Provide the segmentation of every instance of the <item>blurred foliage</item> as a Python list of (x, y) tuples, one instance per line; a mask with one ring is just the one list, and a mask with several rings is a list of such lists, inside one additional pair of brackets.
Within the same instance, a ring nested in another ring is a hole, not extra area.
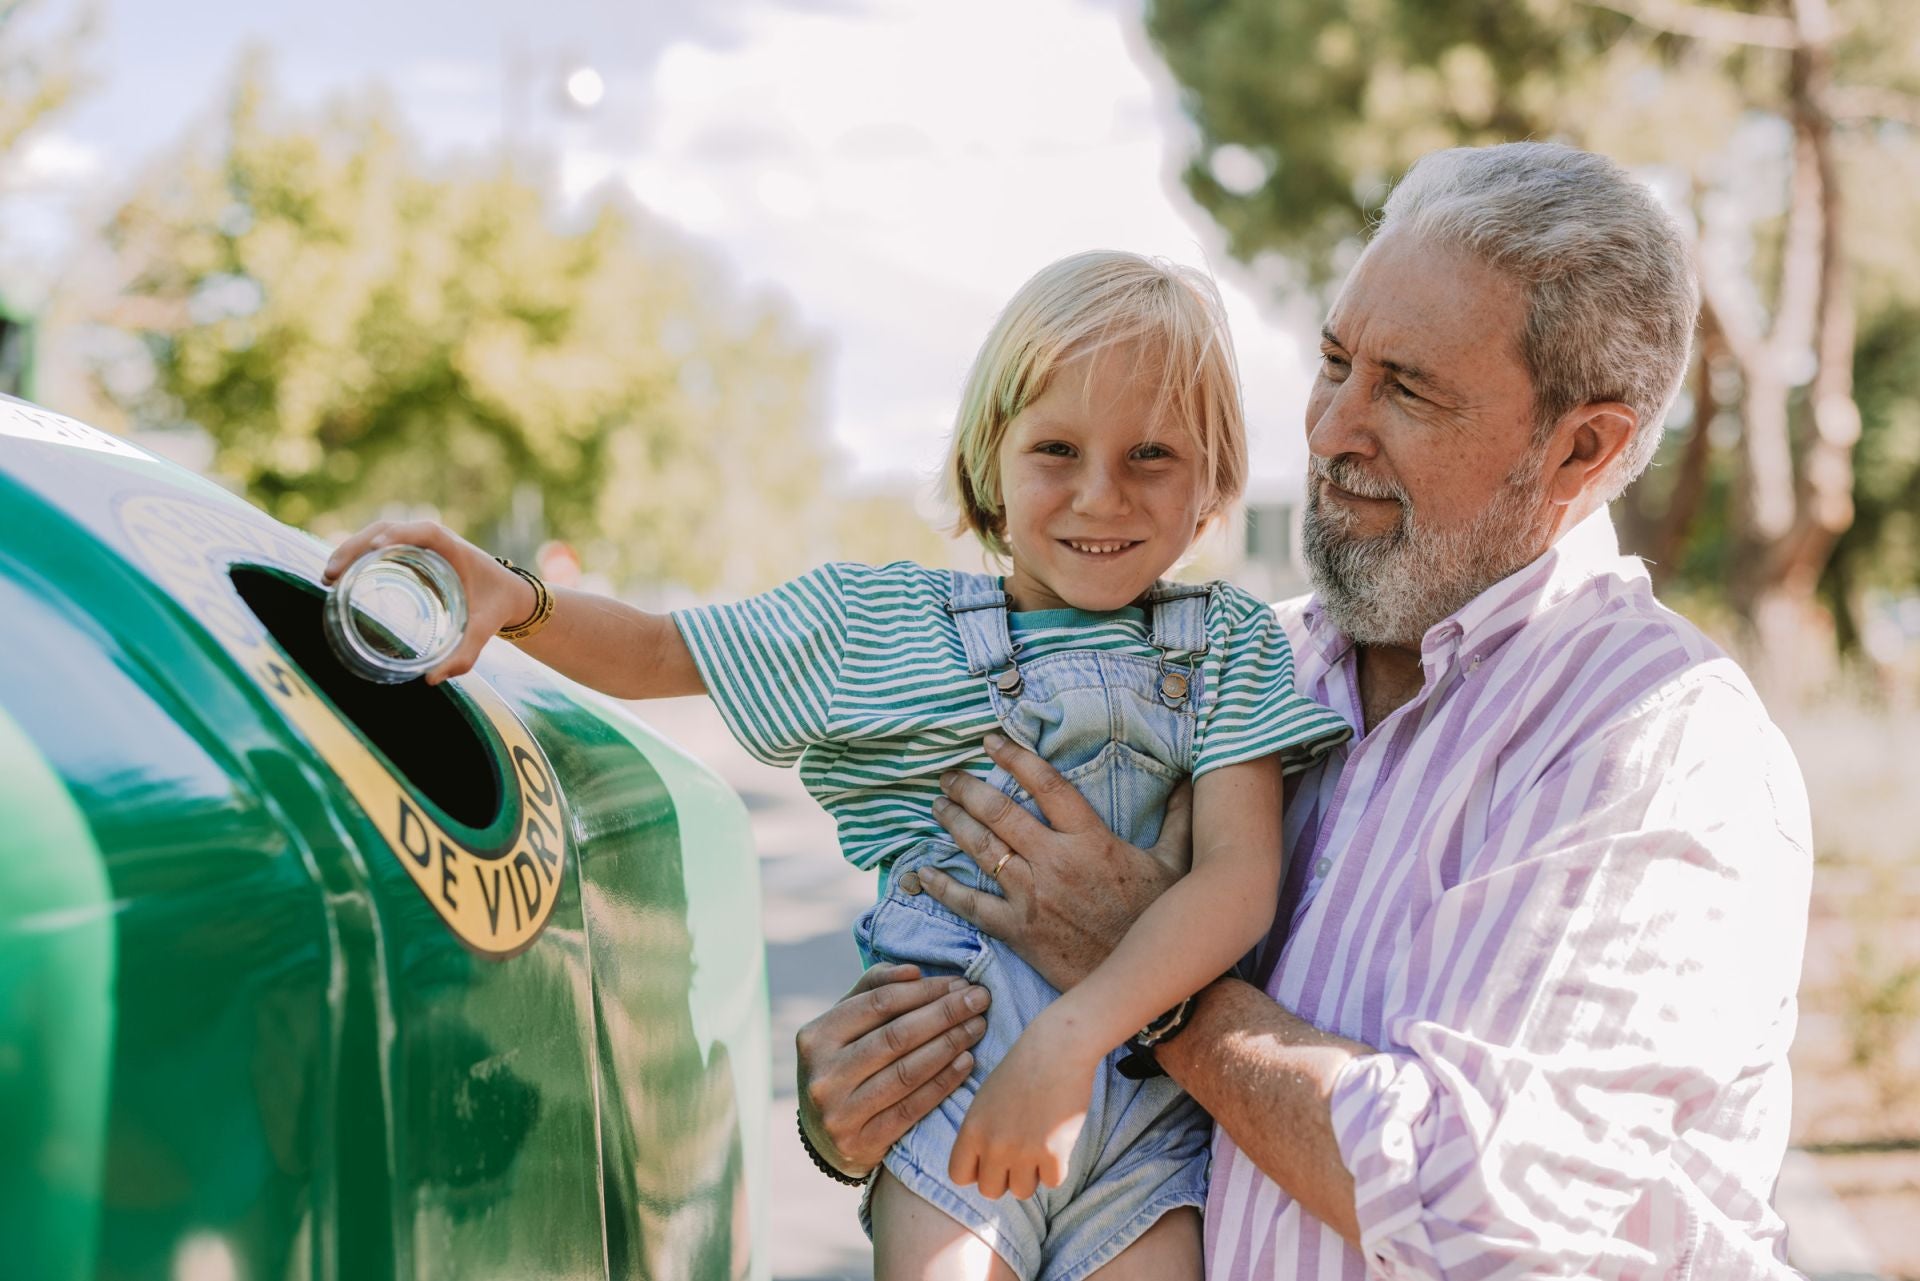
[[(1819, 586), (1834, 616), (1842, 649), (1852, 651), (1860, 647), (1859, 619), (1872, 593), (1898, 596), (1920, 587), (1920, 290), (1912, 301), (1894, 303), (1865, 318), (1855, 354), (1856, 394), (1862, 417), (1862, 433), (1854, 458), (1854, 520), (1838, 542)], [(1662, 580), (1663, 597), (1718, 636), (1730, 635), (1735, 627), (1721, 589), (1732, 549), (1727, 516), (1734, 483), (1732, 459), (1723, 451), (1710, 460), (1703, 503), (1674, 565), (1654, 567)], [(1673, 489), (1676, 457), (1687, 444), (1683, 433), (1670, 431), (1653, 468), (1637, 483), (1631, 499), (1657, 511), (1664, 507)]]
[[(1187, 188), (1226, 230), (1232, 254), (1248, 262), (1273, 252), (1296, 264), (1307, 283), (1322, 287), (1342, 271), (1391, 184), (1421, 155), (1436, 148), (1558, 134), (1557, 123), (1591, 102), (1599, 65), (1627, 20), (1568, 0), (1515, 3), (1510, 0), (1290, 0), (1152, 0), (1148, 14), (1149, 33), (1183, 88), (1182, 102), (1201, 133), (1184, 175)], [(1218, 162), (1227, 147), (1241, 163), (1238, 174)]]
[(1885, 959), (1870, 938), (1860, 941), (1853, 966), (1845, 972), (1842, 989), (1850, 1064), (1868, 1075), (1881, 1107), (1890, 1111), (1901, 1107), (1920, 1087), (1920, 1082), (1901, 1060), (1903, 1041), (1920, 1015), (1920, 965), (1895, 963)]
[(81, 86), (79, 53), (92, 28), (91, 7), (56, 29), (47, 29), (47, 14), (53, 10), (41, 0), (0, 0), (0, 187), (8, 184), (11, 157), (29, 130), (65, 104)]
[[(1150, 0), (1148, 33), (1181, 86), (1181, 102), (1200, 134), (1182, 177), (1189, 191), (1226, 231), (1233, 256), (1248, 262), (1279, 254), (1309, 286), (1324, 287), (1345, 270), (1390, 187), (1420, 155), (1439, 148), (1532, 138), (1558, 140), (1604, 152), (1625, 163), (1732, 190), (1754, 182), (1751, 156), (1734, 148), (1757, 115), (1781, 110), (1776, 50), (1689, 40), (1642, 25), (1611, 5), (1573, 0)], [(1833, 0), (1838, 59), (1848, 83), (1883, 86), (1891, 97), (1920, 90), (1920, 8), (1905, 0)], [(1920, 274), (1920, 250), (1905, 233), (1920, 192), (1886, 190), (1913, 171), (1883, 169), (1888, 150), (1913, 151), (1912, 128), (1855, 131), (1848, 140), (1849, 175), (1879, 200), (1854, 202), (1859, 237), (1900, 259), (1901, 279), (1884, 283), (1905, 293)], [(1217, 165), (1222, 149), (1255, 164)], [(1897, 250), (1879, 233), (1899, 230)]]
[(1856, 393), (1863, 416), (1863, 435), (1855, 454), (1855, 521), (1840, 541), (1823, 585), (1841, 621), (1852, 619), (1860, 593), (1871, 591), (1899, 592), (1920, 583), (1920, 296), (1911, 301), (1886, 308), (1868, 322), (1861, 335), (1856, 356)]
[(952, 516), (944, 513), (930, 518), (917, 511), (909, 496), (891, 492), (875, 492), (847, 496), (835, 503), (829, 530), (833, 557), (878, 565), (902, 559), (933, 566), (966, 561), (977, 545), (970, 534), (956, 541), (942, 529), (952, 526)]
[(213, 438), (213, 468), (277, 517), (298, 525), (346, 528), (387, 512), (428, 508), (481, 542), (524, 555), (545, 535), (574, 542), (593, 569), (617, 578), (746, 591), (778, 581), (817, 559), (808, 534), (826, 463), (816, 422), (816, 343), (776, 301), (742, 298), (689, 246), (612, 193), (563, 223), (532, 179), (504, 161), (485, 172), (435, 172), (415, 152), (378, 95), (304, 119), (275, 104), (264, 63), (249, 59), (211, 136), (196, 136), (152, 168), (106, 229), (116, 281), (104, 324), (140, 335), (152, 363), (150, 380), (102, 370), (100, 389), (144, 425), (196, 424)]
[[(1755, 16), (1779, 23), (1785, 5), (1519, 0), (1151, 0), (1147, 30), (1181, 86), (1182, 103), (1199, 131), (1183, 180), (1224, 231), (1233, 255), (1256, 266), (1282, 290), (1324, 291), (1350, 264), (1391, 184), (1427, 150), (1527, 138), (1559, 140), (1605, 152), (1643, 171), (1705, 225), (1719, 220), (1744, 250), (1757, 307), (1764, 310), (1779, 266), (1789, 151), (1784, 52), (1657, 29), (1697, 19), (1713, 32)], [(1853, 269), (1860, 336), (1854, 364), (1864, 421), (1855, 484), (1857, 519), (1829, 560), (1822, 586), (1829, 601), (1854, 605), (1859, 586), (1920, 587), (1920, 390), (1920, 242), (1911, 234), (1920, 206), (1920, 6), (1909, 0), (1833, 0), (1837, 162), (1847, 200), (1844, 241)], [(1727, 455), (1738, 436), (1738, 370), (1720, 373), (1722, 410), (1702, 498), (1677, 549), (1675, 588), (1723, 601), (1737, 542), (1727, 529), (1739, 473)], [(1688, 397), (1677, 410), (1657, 470), (1639, 484), (1635, 498), (1661, 508), (1692, 424)], [(1795, 445), (1805, 443), (1805, 391), (1792, 403)]]

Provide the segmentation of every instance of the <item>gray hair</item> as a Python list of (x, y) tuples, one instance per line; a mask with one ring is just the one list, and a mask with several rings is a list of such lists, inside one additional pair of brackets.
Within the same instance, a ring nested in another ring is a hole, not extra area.
[(1638, 426), (1617, 464), (1610, 499), (1640, 475), (1655, 451), (1684, 374), (1700, 298), (1682, 230), (1648, 190), (1607, 157), (1560, 145), (1528, 142), (1436, 151), (1420, 159), (1391, 193), (1375, 234), (1398, 229), (1435, 244), (1456, 247), (1517, 281), (1526, 291), (1527, 307), (1519, 348), (1532, 380), (1537, 443), (1563, 415), (1584, 404), (1617, 400), (1637, 411)]

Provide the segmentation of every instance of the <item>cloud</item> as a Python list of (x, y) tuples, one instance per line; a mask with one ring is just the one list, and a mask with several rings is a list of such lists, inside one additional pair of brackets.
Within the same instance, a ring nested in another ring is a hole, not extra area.
[[(924, 473), (936, 467), (961, 377), (996, 313), (1027, 275), (1058, 256), (1096, 246), (1129, 248), (1213, 267), (1221, 279), (1239, 342), (1260, 469), (1297, 472), (1303, 341), (1261, 311), (1243, 273), (1225, 261), (1218, 233), (1170, 178), (1187, 135), (1167, 73), (1142, 51), (1137, 0), (973, 0), (963, 5), (900, 0), (720, 0), (697, 6), (601, 6), (585, 0), (553, 0), (538, 34), (513, 26), (522, 10), (501, 0), (427, 0), (395, 10), (392, 38), (371, 51), (337, 18), (276, 19), (270, 37), (286, 58), (289, 86), (305, 96), (339, 89), (344, 76), (385, 78), (431, 149), (492, 147), (505, 129), (552, 149), (562, 198), (576, 202), (609, 180), (624, 184), (645, 207), (715, 248), (750, 287), (778, 286), (828, 342), (827, 420), (860, 474)], [(584, 53), (606, 80), (606, 99), (589, 115), (554, 107), (545, 72)], [(83, 185), (100, 160), (84, 146), (48, 133), (33, 171)], [(509, 78), (531, 77), (517, 96)]]
[[(779, 283), (835, 342), (829, 414), (857, 469), (923, 474), (937, 465), (959, 380), (996, 312), (1025, 278), (1049, 260), (1093, 246), (1125, 247), (1204, 265), (1217, 237), (1167, 181), (1168, 104), (1129, 46), (1123, 23), (1137, 20), (1081, 5), (979, 0), (969, 5), (900, 5), (838, 14), (765, 7), (741, 14), (732, 45), (685, 41), (663, 50), (649, 89), (642, 135), (624, 172), (636, 196), (666, 218), (718, 245), (747, 276)], [(1229, 281), (1226, 287), (1261, 435), (1285, 434), (1255, 448), (1270, 468), (1297, 468), (1297, 393), (1304, 383), (1297, 342)]]
[(394, 76), (395, 87), (403, 93), (452, 98), (485, 98), (496, 101), (501, 91), (501, 72), (497, 65), (478, 60), (442, 59), (419, 59), (401, 66)]

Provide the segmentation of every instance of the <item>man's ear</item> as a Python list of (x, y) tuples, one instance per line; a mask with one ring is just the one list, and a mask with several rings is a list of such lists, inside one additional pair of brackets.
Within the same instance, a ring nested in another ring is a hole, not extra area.
[(1622, 402), (1591, 402), (1568, 413), (1555, 428), (1549, 457), (1556, 460), (1548, 485), (1548, 500), (1560, 506), (1572, 506), (1584, 495), (1600, 488), (1623, 456), (1639, 422), (1636, 411)]

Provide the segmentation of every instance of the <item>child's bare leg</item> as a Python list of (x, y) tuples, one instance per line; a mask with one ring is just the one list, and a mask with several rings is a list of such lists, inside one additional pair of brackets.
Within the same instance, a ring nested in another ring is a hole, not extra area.
[(1169, 1211), (1111, 1261), (1091, 1274), (1089, 1281), (1201, 1281), (1203, 1274), (1203, 1246), (1200, 1213), (1194, 1207), (1182, 1206)]
[[(990, 1247), (955, 1220), (903, 1186), (889, 1173), (882, 1169), (872, 1196), (871, 1215), (873, 1232), (875, 1281), (1019, 1281), (1015, 1273)], [(1131, 1247), (1121, 1258), (1132, 1254)]]

